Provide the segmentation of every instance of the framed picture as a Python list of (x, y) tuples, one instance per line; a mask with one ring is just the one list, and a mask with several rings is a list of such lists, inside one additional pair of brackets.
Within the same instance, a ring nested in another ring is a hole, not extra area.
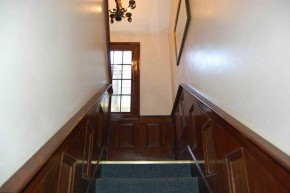
[(189, 4), (188, 0), (179, 0), (179, 3), (176, 18), (174, 30), (175, 45), (177, 66), (179, 65), (180, 60), (182, 53), (183, 48), (186, 37), (187, 31), (189, 26), (190, 18), (190, 13)]

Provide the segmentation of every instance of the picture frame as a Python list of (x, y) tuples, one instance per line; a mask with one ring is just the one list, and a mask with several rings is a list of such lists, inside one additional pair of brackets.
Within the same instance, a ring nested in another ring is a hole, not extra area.
[(187, 0), (179, 0), (179, 1), (176, 18), (175, 22), (174, 33), (175, 50), (176, 54), (176, 58), (177, 66), (179, 66), (180, 61), (187, 33), (190, 21), (190, 14), (189, 1)]

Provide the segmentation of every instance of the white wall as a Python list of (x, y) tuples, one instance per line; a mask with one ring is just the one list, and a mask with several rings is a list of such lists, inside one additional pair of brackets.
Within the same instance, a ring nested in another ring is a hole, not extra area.
[(105, 49), (105, 30), (102, 0), (28, 0), (24, 1), (14, 0), (0, 0), (0, 7), (0, 94), (0, 186), (15, 172), (93, 96), (102, 86), (108, 82)]
[(290, 0), (243, 0), (189, 0), (192, 17), (180, 65), (176, 67), (174, 53), (173, 35), (174, 19), (177, 7), (177, 1), (173, 1), (171, 23), (170, 38), (174, 96), (179, 83), (187, 83), (197, 90), (204, 96), (280, 149), (290, 155), (290, 124), (289, 120), (290, 104), (290, 37)]
[(140, 49), (141, 53), (140, 60), (140, 112), (141, 115), (170, 115), (172, 107), (171, 86), (170, 60), (169, 53), (168, 34), (156, 33), (136, 34), (138, 33), (131, 34), (111, 33), (111, 42), (140, 42)]

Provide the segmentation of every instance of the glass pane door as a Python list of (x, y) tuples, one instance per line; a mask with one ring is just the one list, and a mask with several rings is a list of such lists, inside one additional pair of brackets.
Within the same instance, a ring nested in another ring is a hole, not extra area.
[(110, 51), (111, 58), (112, 80), (113, 91), (111, 107), (111, 112), (131, 112), (132, 92), (132, 51), (116, 51), (112, 50), (114, 51)]

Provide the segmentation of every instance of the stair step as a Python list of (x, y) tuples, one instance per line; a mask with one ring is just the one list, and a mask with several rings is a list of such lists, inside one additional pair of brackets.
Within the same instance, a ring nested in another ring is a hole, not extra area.
[(102, 167), (101, 177), (104, 178), (132, 178), (137, 179), (158, 178), (187, 178), (191, 177), (191, 165), (189, 164), (103, 164)]
[(95, 181), (96, 192), (99, 193), (199, 193), (198, 186), (198, 178), (176, 178), (142, 179), (108, 179), (100, 178)]

